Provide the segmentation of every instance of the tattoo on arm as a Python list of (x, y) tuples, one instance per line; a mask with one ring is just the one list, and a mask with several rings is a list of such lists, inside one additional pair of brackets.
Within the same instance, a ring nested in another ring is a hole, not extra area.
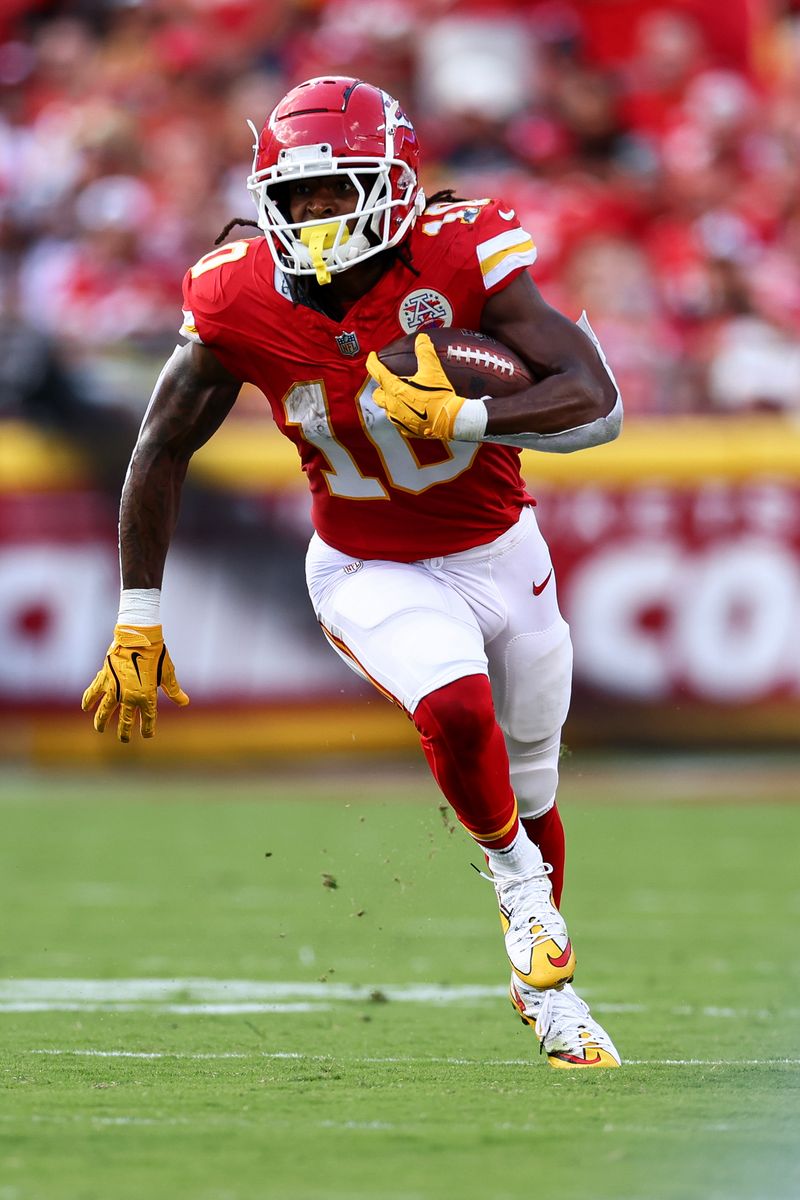
[(120, 561), (123, 587), (160, 588), (167, 553), (178, 516), (182, 488), (191, 456), (213, 435), (232, 408), (242, 384), (222, 367), (209, 350), (192, 345), (177, 349), (162, 371), (140, 430), (123, 488), (120, 511)]

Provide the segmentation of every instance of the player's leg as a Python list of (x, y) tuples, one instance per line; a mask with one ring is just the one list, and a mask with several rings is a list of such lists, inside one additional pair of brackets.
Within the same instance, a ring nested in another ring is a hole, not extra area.
[[(563, 891), (565, 864), (565, 837), (556, 797), (561, 739), (560, 729), (527, 742), (511, 735), (505, 722), (508, 716), (506, 711), (502, 717), (510, 763), (510, 778), (517, 798), (521, 822), (529, 837), (539, 848), (545, 861), (552, 866), (551, 878), (555, 903), (560, 906)], [(537, 666), (526, 653), (523, 657), (531, 670), (522, 690), (526, 693), (536, 692)], [(562, 655), (567, 648), (562, 645), (555, 653)]]
[[(509, 783), (508, 759), (504, 738), (495, 718), (490, 683), (486, 674), (468, 674), (424, 695), (411, 715), (420, 737), (422, 749), (435, 780), (469, 834), (487, 851), (514, 857), (513, 845), (520, 831), (515, 798)], [(538, 857), (534, 856), (534, 866), (539, 866)]]
[(487, 628), (486, 648), (498, 722), (503, 730), (509, 755), (510, 779), (524, 828), (552, 867), (553, 892), (557, 904), (561, 896), (564, 862), (564, 833), (556, 803), (561, 729), (569, 707), (571, 685), (572, 653), (568, 628), (559, 611), (549, 552), (531, 510), (524, 511), (514, 532), (494, 546), (490, 563), (490, 581), (496, 593), (491, 605), (497, 615), (493, 628)]
[[(504, 731), (509, 755), (510, 777), (517, 799), (522, 824), (552, 868), (554, 901), (560, 903), (564, 866), (564, 832), (556, 803), (561, 731), (570, 704), (572, 655), (568, 628), (559, 611), (550, 555), (531, 512), (523, 516), (519, 540), (493, 562), (492, 577), (504, 602), (506, 621), (501, 631), (487, 643), (487, 653), (498, 720)], [(543, 990), (512, 974), (510, 993), (513, 1005), (525, 1023), (534, 1028), (551, 1065), (559, 1067), (617, 1067), (621, 1059), (607, 1034), (591, 1015), (586, 1004), (568, 984), (558, 989)]]
[(571, 979), (575, 960), (565, 923), (553, 902), (549, 871), (539, 851), (521, 826), (509, 777), (508, 758), (502, 732), (496, 722), (490, 683), (485, 676), (471, 675), (424, 696), (413, 715), (429, 765), (439, 785), (468, 831), (483, 849), (496, 892), (507, 953), (516, 977), (538, 988), (550, 988)]
[(354, 562), (314, 539), (309, 550), (307, 573), (310, 595), (324, 632), (346, 662), (407, 711), (420, 733), (423, 749), (439, 786), (468, 832), (483, 848), (496, 880), (504, 879), (505, 903), (501, 897), (501, 913), (511, 910), (521, 882), (525, 884), (520, 897), (525, 926), (517, 919), (507, 920), (506, 943), (520, 977), (545, 988), (572, 976), (573, 956), (564, 924), (551, 902), (551, 889), (540, 854), (521, 829), (511, 785), (504, 737), (496, 722), (481, 627), (474, 611), (434, 563)]
[(466, 829), (479, 842), (489, 848), (507, 850), (519, 830), (515, 799), (510, 785), (505, 741), (495, 719), (482, 633), (470, 606), (437, 574), (422, 564), (369, 561), (357, 564), (314, 538), (308, 556), (309, 591), (324, 633), (346, 662), (402, 708), (415, 723), (432, 773)]

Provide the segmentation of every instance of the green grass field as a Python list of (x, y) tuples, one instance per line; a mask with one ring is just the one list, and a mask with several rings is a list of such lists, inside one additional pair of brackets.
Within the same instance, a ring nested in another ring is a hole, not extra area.
[(451, 829), (432, 786), (413, 763), (382, 775), (374, 765), (335, 775), (197, 778), (121, 772), (88, 776), (8, 774), (0, 776), (1, 1038), (0, 1200), (520, 1200), (535, 1196), (574, 1200), (793, 1200), (800, 1195), (800, 1007), (797, 960), (800, 889), (797, 765), (641, 762), (617, 767), (572, 759), (565, 764), (562, 805), (570, 849), (565, 911), (579, 955), (577, 984), (628, 1060), (620, 1072), (552, 1071), (503, 996), (507, 974), (492, 890), (468, 866), (479, 860), (466, 836)]

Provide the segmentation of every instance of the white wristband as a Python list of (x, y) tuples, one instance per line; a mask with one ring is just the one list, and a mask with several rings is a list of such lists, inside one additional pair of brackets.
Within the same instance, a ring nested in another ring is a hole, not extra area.
[(160, 589), (156, 588), (144, 589), (132, 589), (122, 589), (120, 596), (120, 603), (117, 623), (144, 627), (160, 625)]
[(486, 430), (488, 415), (484, 399), (478, 398), (467, 398), (455, 418), (453, 429), (453, 439), (471, 442), (478, 442), (482, 440)]

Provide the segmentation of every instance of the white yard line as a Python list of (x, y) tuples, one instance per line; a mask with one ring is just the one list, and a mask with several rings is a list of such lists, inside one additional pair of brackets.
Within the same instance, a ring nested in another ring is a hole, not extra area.
[[(154, 1052), (110, 1050), (53, 1048), (29, 1049), (23, 1052), (35, 1055), (134, 1059), (140, 1060), (186, 1059), (194, 1061), (205, 1060), (248, 1059), (262, 1056), (256, 1053), (234, 1052), (200, 1053), (170, 1052), (152, 1051)], [(304, 1056), (286, 1053), (282, 1055), (272, 1055), (276, 1057), (299, 1058)]]
[(0, 1003), (41, 1002), (105, 1003), (128, 1002), (138, 1003), (163, 1001), (188, 1004), (192, 1002), (221, 1003), (277, 1002), (292, 999), (331, 1001), (362, 1001), (374, 998), (377, 993), (389, 1000), (425, 1003), (449, 1002), (492, 998), (505, 995), (506, 989), (500, 985), (371, 984), (358, 985), (334, 982), (293, 981), (222, 980), (199, 978), (151, 979), (0, 979)]
[(0, 1013), (67, 1012), (141, 1012), (180, 1015), (224, 1015), (321, 1012), (330, 1010), (332, 1005), (325, 1003), (303, 1002), (271, 1003), (261, 1002), (225, 1004), (199, 1003), (101, 1003), (81, 1003), (54, 1000), (42, 1001), (0, 1002)]
[(471, 1003), (496, 999), (505, 995), (504, 987), (475, 985), (443, 986), (424, 984), (394, 985), (359, 985), (305, 981), (214, 980), (201, 978), (145, 979), (104, 980), (78, 979), (0, 979), (0, 1013), (73, 1012), (142, 1012), (181, 1015), (244, 1015), (321, 1012), (330, 1010), (333, 1002), (399, 1002), (444, 1005)]
[[(529, 1066), (532, 1058), (498, 1059), (473, 1059), (438, 1056), (346, 1056), (274, 1051), (199, 1053), (159, 1051), (137, 1051), (55, 1048), (40, 1048), (22, 1051), (32, 1055), (155, 1060), (172, 1059), (196, 1061), (237, 1059), (254, 1060), (293, 1060), (313, 1062), (348, 1062), (356, 1064), (435, 1064), (483, 1067), (488, 1066)], [(799, 1058), (765, 1058), (761, 1059), (670, 1059), (624, 1060), (626, 1066), (743, 1066), (800, 1065)]]
[[(0, 1013), (71, 1012), (139, 1012), (185, 1015), (229, 1015), (327, 1012), (334, 1003), (368, 1003), (381, 1001), (446, 1006), (493, 1002), (507, 995), (504, 985), (440, 985), (423, 983), (401, 984), (351, 984), (339, 982), (299, 981), (219, 980), (203, 978), (147, 979), (56, 979), (0, 979)], [(731, 1007), (678, 1005), (663, 1009), (654, 1005), (592, 1001), (593, 1010), (599, 1014), (638, 1014), (662, 1010), (676, 1017), (703, 1017), (716, 1020), (770, 1019), (776, 1012), (766, 1009), (739, 1009)], [(799, 1019), (800, 1008), (780, 1009), (781, 1018)]]

